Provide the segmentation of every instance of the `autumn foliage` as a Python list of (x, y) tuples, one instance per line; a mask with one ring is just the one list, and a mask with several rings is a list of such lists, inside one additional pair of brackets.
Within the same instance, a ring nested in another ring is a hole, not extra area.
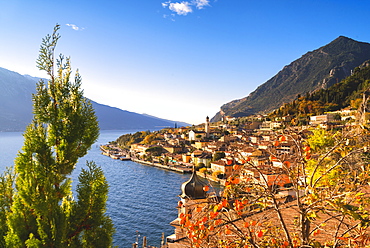
[[(370, 235), (369, 231), (370, 217), (368, 212), (370, 208), (368, 195), (369, 189), (369, 164), (370, 158), (368, 148), (370, 138), (368, 130), (364, 128), (351, 127), (340, 130), (327, 131), (318, 129), (310, 131), (308, 136), (291, 130), (277, 135), (277, 140), (268, 151), (275, 162), (279, 163), (281, 168), (273, 168), (275, 177), (269, 181), (265, 167), (257, 165), (247, 158), (243, 158), (243, 163), (234, 166), (234, 174), (227, 179), (223, 192), (218, 196), (214, 196), (199, 204), (194, 203), (193, 209), (186, 214), (180, 214), (180, 224), (188, 239), (191, 247), (222, 247), (226, 248), (247, 247), (368, 247), (370, 243)], [(277, 147), (288, 140), (294, 141), (294, 152), (288, 153), (277, 153)]]

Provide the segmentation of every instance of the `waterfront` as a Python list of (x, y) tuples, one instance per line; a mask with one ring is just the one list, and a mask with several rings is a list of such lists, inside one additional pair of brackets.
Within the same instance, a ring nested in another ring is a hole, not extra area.
[[(75, 186), (79, 172), (87, 161), (95, 161), (103, 170), (110, 186), (109, 197), (107, 205), (107, 213), (113, 220), (116, 230), (114, 237), (114, 244), (120, 247), (132, 247), (132, 243), (136, 242), (136, 230), (140, 233), (139, 241), (141, 241), (143, 236), (147, 237), (149, 245), (160, 246), (162, 231), (167, 236), (173, 233), (173, 227), (168, 224), (177, 216), (176, 207), (181, 184), (189, 178), (190, 174), (182, 174), (160, 169), (153, 167), (140, 164), (130, 161), (125, 161), (115, 160), (101, 154), (99, 146), (115, 139), (128, 131), (102, 131), (98, 141), (92, 147), (88, 154), (80, 160), (72, 176)], [(22, 148), (23, 142), (22, 133), (17, 132), (5, 133), (0, 133), (0, 171), (3, 172), (6, 166), (12, 165), (18, 150)]]

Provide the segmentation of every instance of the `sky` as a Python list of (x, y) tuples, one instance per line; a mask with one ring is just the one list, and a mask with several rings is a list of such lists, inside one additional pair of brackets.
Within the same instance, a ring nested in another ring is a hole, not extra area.
[(284, 67), (308, 52), (327, 44), (341, 35), (363, 42), (370, 42), (370, 1), (364, 0), (182, 0), (103, 0), (66, 0), (62, 1), (50, 0), (0, 0), (0, 67), (23, 74), (40, 77), (47, 77), (35, 67), (42, 38), (51, 33), (55, 25), (59, 23), (61, 38), (58, 43), (56, 51), (70, 57), (73, 69), (78, 69), (83, 78), (82, 85), (85, 96), (99, 103), (142, 114), (143, 113), (166, 119), (196, 124), (204, 123), (206, 116), (213, 117), (224, 103), (247, 96), (254, 90), (276, 74)]

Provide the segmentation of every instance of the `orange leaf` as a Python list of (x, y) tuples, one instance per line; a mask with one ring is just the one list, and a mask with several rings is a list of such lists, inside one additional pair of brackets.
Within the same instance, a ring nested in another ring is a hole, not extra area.
[(263, 232), (261, 231), (259, 231), (257, 235), (260, 239), (263, 235)]
[(280, 136), (279, 139), (281, 141), (286, 141), (286, 137), (284, 136)]
[(230, 233), (231, 235), (231, 230), (230, 229), (226, 229), (225, 232), (225, 234), (229, 235)]
[(214, 223), (216, 226), (222, 223), (222, 219), (218, 219), (214, 221)]
[(218, 211), (222, 210), (223, 206), (222, 203), (217, 205), (217, 209)]
[(181, 219), (180, 221), (180, 225), (184, 225), (186, 221), (186, 219)]
[(209, 191), (209, 186), (207, 185), (203, 187), (203, 191), (205, 191), (205, 192)]
[[(234, 164), (233, 167), (234, 170), (239, 170), (241, 167), (242, 166), (238, 164)], [(244, 161), (244, 160), (243, 159), (243, 161)]]
[(247, 222), (246, 222), (242, 225), (246, 228), (250, 227), (249, 226), (249, 223)]
[(241, 180), (239, 179), (241, 178), (236, 178), (231, 182), (234, 184), (239, 184)]
[(348, 240), (348, 238), (344, 237), (337, 237), (337, 239), (345, 241), (346, 240)]
[(252, 221), (251, 225), (254, 226), (257, 224), (257, 221)]
[(213, 219), (218, 215), (218, 212), (210, 212), (210, 218)]
[(280, 142), (279, 144), (279, 141), (276, 141), (272, 144), (275, 146), (279, 146)]
[(292, 164), (288, 161), (286, 161), (283, 163), (286, 167), (290, 168), (290, 164)]

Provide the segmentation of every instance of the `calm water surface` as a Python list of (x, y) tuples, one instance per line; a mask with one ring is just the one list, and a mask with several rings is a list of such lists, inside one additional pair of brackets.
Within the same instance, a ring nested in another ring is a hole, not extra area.
[[(189, 179), (189, 175), (185, 175), (167, 171), (152, 167), (146, 166), (129, 161), (120, 161), (101, 155), (99, 145), (107, 143), (116, 139), (121, 135), (129, 131), (102, 131), (98, 141), (92, 147), (88, 154), (80, 160), (72, 176), (75, 187), (80, 169), (85, 167), (86, 161), (95, 161), (97, 165), (101, 166), (104, 172), (110, 186), (109, 197), (107, 204), (107, 213), (112, 219), (116, 229), (116, 233), (114, 237), (114, 244), (119, 247), (130, 248), (136, 240), (136, 231), (140, 233), (139, 244), (141, 243), (143, 236), (147, 237), (149, 245), (156, 246), (160, 246), (162, 231), (167, 236), (173, 233), (174, 228), (168, 224), (177, 217), (176, 207), (181, 184)], [(2, 173), (7, 166), (12, 166), (17, 153), (23, 147), (23, 138), (22, 133), (12, 132), (0, 133), (0, 172)]]

